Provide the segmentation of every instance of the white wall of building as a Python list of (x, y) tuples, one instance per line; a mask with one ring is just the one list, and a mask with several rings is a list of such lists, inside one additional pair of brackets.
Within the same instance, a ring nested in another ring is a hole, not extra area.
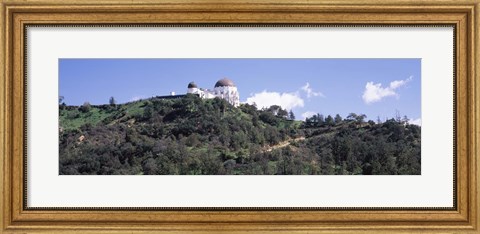
[(204, 90), (197, 88), (188, 88), (188, 89), (187, 93), (191, 94), (195, 94), (199, 95), (200, 98), (205, 99), (211, 99), (217, 97), (224, 99), (231, 104), (237, 108), (240, 104), (239, 97), (239, 93), (237, 89), (237, 87), (231, 86), (221, 86), (219, 87), (215, 87), (213, 91), (211, 90)]

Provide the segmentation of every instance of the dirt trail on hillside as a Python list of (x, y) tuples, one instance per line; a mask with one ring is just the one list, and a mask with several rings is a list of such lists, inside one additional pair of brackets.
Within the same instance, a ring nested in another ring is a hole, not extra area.
[(276, 149), (283, 148), (290, 145), (291, 143), (300, 141), (305, 140), (305, 137), (302, 137), (304, 136), (296, 138), (287, 140), (279, 143), (275, 145), (266, 147), (265, 152), (271, 152), (271, 151)]

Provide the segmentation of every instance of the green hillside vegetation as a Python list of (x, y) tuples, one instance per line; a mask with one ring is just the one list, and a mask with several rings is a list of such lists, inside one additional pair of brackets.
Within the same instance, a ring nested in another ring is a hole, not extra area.
[(420, 174), (420, 127), (408, 124), (406, 119), (390, 119), (383, 123), (370, 121), (365, 122), (365, 115), (350, 114), (347, 118), (316, 115), (303, 121), (295, 121), (293, 114), (277, 106), (259, 110), (253, 105), (243, 104), (237, 109), (221, 99), (201, 99), (194, 95), (188, 95), (181, 98), (171, 99), (154, 98), (118, 105), (113, 102), (109, 105), (94, 106), (87, 103), (81, 106), (60, 105), (60, 174), (82, 174), (105, 175), (121, 174), (136, 175), (146, 174), (161, 175), (297, 175), (380, 174), (384, 175), (407, 174)]

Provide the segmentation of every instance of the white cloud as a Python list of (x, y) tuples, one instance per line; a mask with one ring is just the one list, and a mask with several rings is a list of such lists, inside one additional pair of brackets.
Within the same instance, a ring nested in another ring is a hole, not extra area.
[(251, 97), (247, 98), (246, 102), (250, 104), (255, 103), (258, 109), (267, 108), (273, 105), (278, 105), (285, 109), (290, 110), (296, 107), (304, 107), (304, 100), (296, 93), (288, 93), (268, 92), (265, 90), (261, 92), (251, 95)]
[(363, 100), (366, 104), (368, 104), (380, 101), (382, 98), (396, 95), (395, 91), (389, 88), (390, 87), (384, 88), (383, 89), (381, 83), (376, 84), (372, 82), (368, 82), (365, 87), (365, 90), (362, 96)]
[(247, 98), (246, 103), (253, 104), (254, 102), (259, 109), (263, 108), (267, 108), (273, 105), (278, 105), (285, 109), (290, 110), (296, 107), (304, 107), (304, 100), (300, 96), (300, 92), (305, 92), (307, 97), (308, 98), (320, 96), (323, 97), (325, 96), (320, 92), (316, 92), (311, 88), (308, 82), (295, 92), (289, 93), (269, 92), (265, 90), (259, 93), (250, 94), (250, 98)]
[(302, 114), (302, 118), (304, 119), (312, 117), (312, 116), (317, 114), (317, 113), (312, 111), (308, 111), (303, 113)]
[(320, 92), (314, 92), (312, 88), (310, 88), (310, 84), (308, 82), (303, 86), (301, 87), (301, 91), (302, 89), (305, 93), (306, 92), (308, 98), (312, 97), (313, 95), (314, 97), (319, 96), (324, 97), (324, 95)]
[(398, 98), (398, 94), (394, 91), (397, 89), (403, 86), (407, 83), (412, 80), (413, 76), (410, 76), (410, 77), (404, 80), (396, 80), (391, 82), (388, 87), (383, 88), (381, 83), (379, 83), (367, 82), (364, 92), (362, 96), (363, 101), (367, 104), (369, 104), (380, 101), (381, 100), (386, 97), (393, 96), (397, 96)]
[(409, 124), (413, 124), (416, 125), (421, 126), (422, 124), (421, 118), (419, 118), (415, 119), (409, 120)]

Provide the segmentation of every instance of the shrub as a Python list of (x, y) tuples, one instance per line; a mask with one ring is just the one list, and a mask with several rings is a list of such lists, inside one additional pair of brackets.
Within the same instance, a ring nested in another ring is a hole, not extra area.
[(86, 113), (90, 111), (91, 110), (91, 106), (89, 102), (85, 102), (82, 106), (79, 107), (79, 111), (84, 112), (82, 113)]

